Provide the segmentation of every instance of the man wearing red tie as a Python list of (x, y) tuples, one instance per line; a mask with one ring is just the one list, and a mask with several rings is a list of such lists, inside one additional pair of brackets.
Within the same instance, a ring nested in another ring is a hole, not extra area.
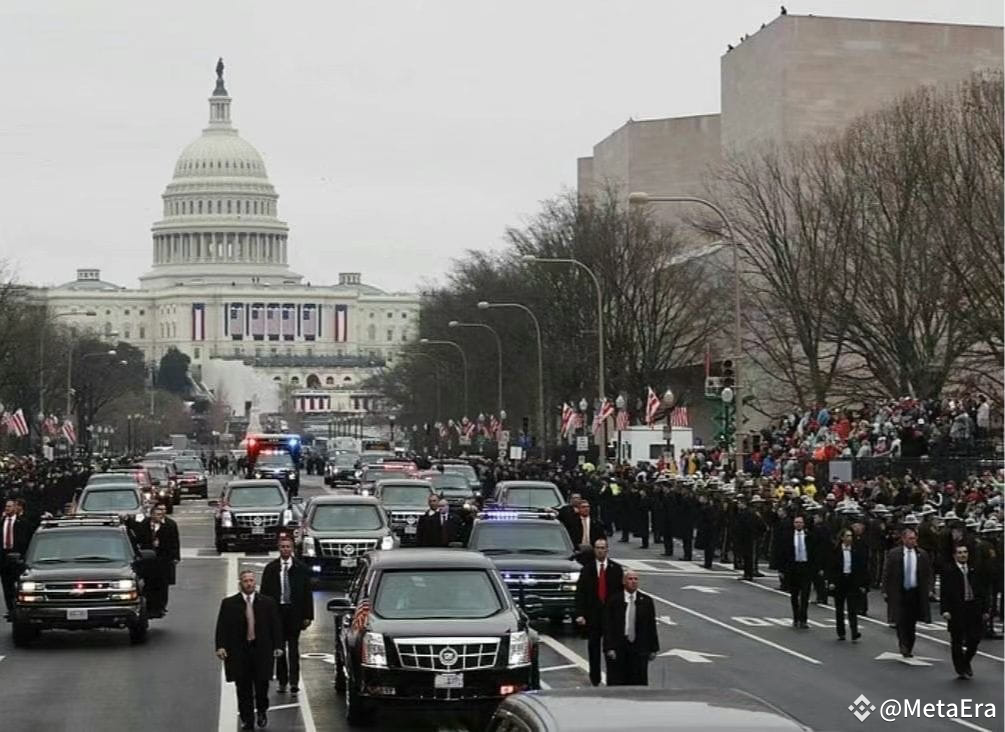
[(10, 619), (13, 612), (16, 586), (19, 569), (17, 565), (8, 558), (13, 554), (25, 555), (32, 533), (31, 527), (18, 510), (18, 506), (15, 500), (11, 499), (6, 501), (0, 527), (0, 576), (7, 613), (6, 618)]
[(588, 640), (589, 674), (592, 685), (597, 687), (601, 682), (601, 661), (603, 638), (603, 613), (608, 597), (621, 590), (623, 583), (623, 571), (620, 565), (608, 559), (608, 541), (601, 536), (593, 542), (593, 559), (585, 563), (577, 584), (576, 599), (576, 616), (575, 621), (579, 627), (585, 630)]

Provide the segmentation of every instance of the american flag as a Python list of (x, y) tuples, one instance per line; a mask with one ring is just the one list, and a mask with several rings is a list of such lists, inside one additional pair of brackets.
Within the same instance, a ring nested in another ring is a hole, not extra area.
[(607, 419), (613, 414), (615, 410), (614, 405), (605, 397), (599, 410), (597, 410), (593, 426), (593, 431), (595, 434), (600, 432), (601, 428), (606, 422)]
[(7, 424), (8, 430), (19, 436), (25, 436), (29, 434), (29, 430), (27, 422), (23, 414), (22, 408), (7, 416)]
[(336, 305), (334, 308), (334, 340), (337, 342), (348, 342), (348, 305)]
[(498, 439), (502, 426), (501, 422), (494, 415), (490, 415), (489, 427), (490, 435), (494, 438)]
[(618, 411), (615, 424), (616, 430), (621, 431), (629, 429), (629, 415), (627, 409), (623, 409)]
[(54, 436), (58, 434), (60, 430), (59, 427), (59, 420), (53, 414), (44, 419), (41, 425), (42, 432), (46, 435), (50, 436)]
[(648, 393), (646, 405), (646, 423), (651, 426), (655, 420), (660, 407), (661, 402), (654, 390), (650, 387), (648, 387)]
[(470, 439), (474, 438), (477, 431), (477, 423), (469, 421), (464, 427), (464, 433), (466, 437)]
[(273, 303), (267, 306), (266, 311), (267, 315), (266, 318), (267, 332), (270, 340), (278, 340), (280, 333), (280, 305)]
[(192, 304), (192, 341), (201, 341), (206, 340), (206, 305), (201, 303)]
[(252, 335), (260, 338), (265, 332), (265, 318), (264, 305), (260, 303), (255, 303), (250, 306), (250, 312), (251, 322), (250, 331)]
[(669, 416), (669, 422), (672, 427), (689, 427), (689, 421), (688, 408), (685, 406), (673, 408)]
[(318, 321), (316, 317), (316, 305), (311, 304), (302, 306), (302, 330), (305, 340), (314, 340), (316, 333), (316, 325)]
[(360, 631), (365, 627), (370, 611), (370, 603), (368, 598), (362, 598), (356, 608), (351, 623), (351, 628), (355, 631)]
[(563, 437), (566, 437), (572, 427), (575, 415), (575, 411), (568, 403), (564, 403), (562, 407), (561, 422), (560, 432)]
[(233, 337), (239, 338), (243, 336), (244, 326), (244, 308), (243, 304), (231, 304), (229, 307), (228, 328), (230, 335)]
[(75, 428), (71, 420), (67, 419), (63, 421), (62, 430), (63, 434), (69, 443), (74, 444), (77, 442), (77, 436)]

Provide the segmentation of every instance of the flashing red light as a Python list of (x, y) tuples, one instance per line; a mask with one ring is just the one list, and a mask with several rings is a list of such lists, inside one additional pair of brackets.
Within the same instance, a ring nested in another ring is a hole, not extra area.
[(254, 438), (249, 438), (247, 441), (247, 447), (249, 448), (253, 448), (256, 446), (257, 442)]
[(509, 695), (515, 693), (516, 689), (515, 685), (501, 685), (499, 691), (501, 696)]

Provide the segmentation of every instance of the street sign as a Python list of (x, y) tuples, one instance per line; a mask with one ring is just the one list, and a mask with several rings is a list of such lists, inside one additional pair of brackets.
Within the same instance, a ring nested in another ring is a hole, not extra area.
[(576, 436), (576, 448), (577, 452), (585, 453), (589, 451), (589, 440), (587, 436)]
[(510, 460), (519, 460), (523, 459), (523, 448), (520, 446), (512, 446), (509, 450), (509, 456)]
[(459, 439), (459, 444), (462, 446), (469, 446), (471, 443), (471, 438), (465, 435), (461, 435)]
[(663, 428), (663, 440), (671, 440), (673, 436), (672, 433), (672, 427), (666, 424)]
[(499, 436), (499, 443), (508, 443), (510, 440), (510, 430), (501, 430)]

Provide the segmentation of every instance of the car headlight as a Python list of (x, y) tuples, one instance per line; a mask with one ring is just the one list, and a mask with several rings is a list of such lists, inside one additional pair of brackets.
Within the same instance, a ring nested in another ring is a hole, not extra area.
[(511, 668), (531, 664), (529, 639), (527, 631), (519, 631), (510, 634), (509, 653), (508, 666)]
[(256, 478), (260, 479), (263, 475), (261, 471), (256, 471), (254, 474)]
[(361, 662), (363, 666), (385, 668), (387, 667), (387, 658), (383, 635), (379, 633), (367, 632), (364, 637), (362, 645), (362, 655)]
[(463, 509), (469, 511), (473, 509), (473, 507), (471, 503), (467, 501), (465, 501), (463, 505)]
[(380, 546), (381, 550), (390, 550), (394, 548), (394, 541), (392, 536), (389, 535), (382, 538)]
[(357, 471), (359, 470), (355, 471), (354, 476), (358, 479), (362, 477), (362, 471)]
[(118, 590), (136, 590), (136, 583), (134, 579), (123, 579), (118, 581), (117, 586)]
[(285, 509), (282, 516), (283, 524), (286, 525), (290, 524), (293, 520), (293, 513), (291, 509)]
[(316, 552), (315, 541), (313, 537), (308, 536), (303, 538), (302, 549), (303, 556), (310, 557), (316, 557)]
[(37, 583), (33, 581), (24, 581), (19, 584), (19, 588), (21, 592), (35, 592), (39, 587)]
[(228, 511), (221, 512), (221, 526), (224, 528), (233, 528), (233, 518), (232, 514)]
[(579, 579), (581, 573), (578, 571), (571, 572), (561, 573), (561, 581), (564, 582), (577, 583)]
[(360, 495), (365, 496), (370, 496), (370, 491), (367, 489), (363, 489), (360, 491)]

